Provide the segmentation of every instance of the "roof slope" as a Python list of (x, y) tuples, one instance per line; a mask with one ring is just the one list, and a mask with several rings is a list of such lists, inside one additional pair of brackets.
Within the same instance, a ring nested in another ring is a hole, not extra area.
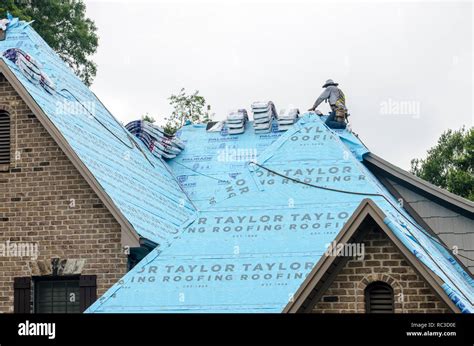
[[(185, 126), (179, 135), (188, 145), (181, 155), (170, 164), (198, 209), (198, 218), (166, 249), (156, 249), (89, 308), (88, 312), (281, 312), (301, 285), (307, 275), (325, 252), (326, 247), (337, 235), (364, 198), (371, 198), (386, 216), (384, 222), (405, 247), (438, 278), (447, 294), (464, 311), (473, 311), (474, 283), (445, 249), (425, 233), (360, 161), (367, 150), (350, 132), (329, 130), (319, 117), (313, 114), (306, 114), (297, 124), (283, 134), (273, 132), (267, 135), (255, 135), (249, 127), (243, 136), (234, 136), (224, 133), (208, 133), (200, 126)], [(253, 154), (257, 155), (257, 164), (249, 162), (254, 159)]]
[[(194, 210), (169, 169), (166, 163), (157, 159), (147, 151), (141, 142), (136, 140), (113, 116), (87, 87), (77, 78), (73, 72), (29, 25), (15, 19), (7, 28), (6, 40), (0, 42), (1, 64), (12, 72), (7, 75), (14, 76), (15, 81), (10, 81), (18, 87), (22, 93), (30, 97), (38, 110), (36, 116), (44, 123), (50, 124), (53, 137), (58, 141), (64, 141), (66, 149), (71, 149), (71, 153), (77, 157), (80, 165), (84, 165), (86, 173), (90, 173), (94, 182), (111, 200), (114, 206), (140, 236), (159, 244), (168, 244), (180, 231), (183, 227), (193, 220)], [(51, 94), (38, 83), (31, 83), (17, 65), (2, 55), (9, 48), (19, 48), (42, 65), (42, 70), (56, 86), (56, 92)]]

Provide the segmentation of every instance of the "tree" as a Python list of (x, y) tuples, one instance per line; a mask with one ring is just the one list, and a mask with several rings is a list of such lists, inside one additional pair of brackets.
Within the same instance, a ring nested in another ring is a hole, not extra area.
[(152, 123), (155, 123), (156, 119), (155, 121), (154, 117), (150, 116), (147, 112), (146, 114), (142, 116), (142, 120), (145, 121)]
[(211, 121), (210, 110), (210, 105), (206, 106), (206, 102), (203, 96), (199, 95), (199, 91), (196, 90), (194, 93), (187, 95), (183, 87), (177, 95), (171, 95), (169, 98), (170, 104), (174, 109), (171, 116), (165, 119), (167, 122), (164, 129), (168, 134), (173, 134), (187, 122), (188, 120), (194, 123), (206, 123)]
[(5, 17), (7, 10), (14, 16), (26, 21), (34, 20), (33, 27), (38, 33), (58, 54), (74, 71), (84, 82), (86, 85), (90, 86), (96, 74), (97, 66), (89, 57), (96, 52), (98, 44), (98, 39), (94, 22), (85, 16), (85, 11), (86, 7), (82, 0), (2, 0), (0, 7), (0, 14)]
[(468, 199), (474, 202), (474, 128), (467, 130), (464, 127), (457, 131), (448, 130), (441, 135), (436, 146), (428, 150), (428, 154), (426, 159), (413, 159), (411, 162), (411, 172), (419, 177), (432, 183), (453, 193)]

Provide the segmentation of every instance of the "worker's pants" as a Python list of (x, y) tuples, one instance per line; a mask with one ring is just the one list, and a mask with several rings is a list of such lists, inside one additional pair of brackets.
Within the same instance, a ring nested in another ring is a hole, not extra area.
[(328, 127), (335, 129), (342, 129), (346, 128), (346, 123), (343, 118), (338, 117), (338, 119), (340, 119), (343, 121), (337, 121), (336, 118), (336, 114), (335, 112), (331, 112), (328, 117), (325, 123)]

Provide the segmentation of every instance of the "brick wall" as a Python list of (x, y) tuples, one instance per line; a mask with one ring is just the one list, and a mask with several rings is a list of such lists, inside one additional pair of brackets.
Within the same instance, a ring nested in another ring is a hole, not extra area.
[[(0, 166), (0, 243), (11, 242), (38, 242), (39, 260), (49, 264), (53, 258), (86, 260), (81, 274), (97, 275), (97, 292), (99, 297), (125, 273), (127, 259), (121, 248), (121, 231), (120, 226), (72, 164), (43, 127), (20, 97), (0, 73), (0, 108), (9, 111), (11, 119), (11, 167)], [(13, 277), (31, 276), (35, 265), (28, 257), (0, 257), (0, 312), (13, 312)]]
[(321, 313), (365, 313), (365, 299), (364, 290), (367, 285), (375, 281), (382, 281), (388, 283), (394, 289), (395, 313), (441, 313), (450, 312), (449, 308), (436, 296), (424, 280), (404, 259), (399, 251), (382, 231), (373, 228), (366, 236), (364, 240), (365, 255), (363, 259), (359, 260), (352, 258), (346, 263), (333, 282), (314, 307), (312, 312)]

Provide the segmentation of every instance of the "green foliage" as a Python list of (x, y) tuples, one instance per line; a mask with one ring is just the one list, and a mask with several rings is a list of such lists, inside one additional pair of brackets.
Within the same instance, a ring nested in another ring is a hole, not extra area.
[(142, 116), (142, 120), (145, 121), (152, 123), (154, 123), (156, 120), (151, 116), (147, 113), (146, 114)]
[(171, 95), (169, 99), (170, 100), (170, 104), (174, 109), (171, 116), (165, 119), (167, 122), (164, 129), (168, 134), (173, 134), (189, 120), (193, 123), (206, 123), (211, 121), (210, 113), (210, 105), (206, 105), (205, 98), (198, 93), (197, 89), (194, 93), (187, 95), (183, 87), (177, 95)]
[(89, 57), (96, 52), (98, 44), (98, 38), (96, 34), (96, 27), (93, 21), (85, 17), (85, 13), (86, 7), (82, 0), (2, 0), (0, 4), (0, 16), (5, 17), (7, 11), (23, 20), (28, 21), (34, 20), (33, 27), (38, 33), (45, 40), (88, 86), (90, 86), (96, 74), (97, 66)]
[(468, 199), (474, 202), (474, 128), (468, 129), (462, 128), (461, 130), (455, 131), (449, 130), (441, 135), (436, 146), (428, 150), (428, 155), (426, 159), (413, 159), (411, 162), (411, 172), (419, 177), (432, 183), (453, 193)]
[(3, 0), (1, 4), (0, 5), (0, 18), (6, 18), (6, 14), (8, 10), (14, 17), (18, 17), (27, 21), (31, 21), (31, 18), (24, 14), (24, 8), (26, 1), (4, 0)]

